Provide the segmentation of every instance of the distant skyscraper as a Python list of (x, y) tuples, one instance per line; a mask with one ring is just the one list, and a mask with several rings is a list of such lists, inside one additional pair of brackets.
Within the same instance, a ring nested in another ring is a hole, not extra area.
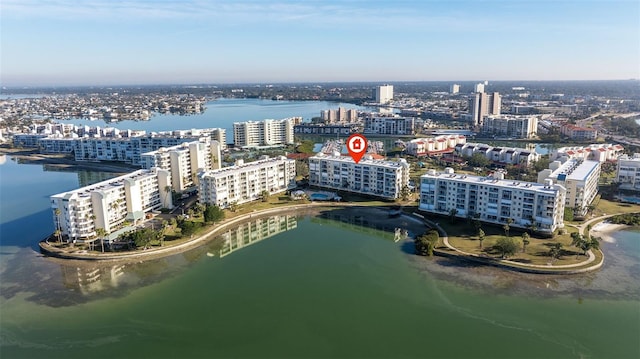
[(474, 92), (477, 93), (484, 93), (484, 89), (485, 85), (482, 83), (478, 83), (474, 85)]
[(501, 102), (501, 98), (498, 92), (487, 94), (482, 92), (474, 94), (472, 98), (469, 101), (469, 113), (471, 116), (471, 120), (474, 126), (482, 126), (483, 117), (487, 115), (500, 115)]
[(383, 85), (377, 87), (375, 93), (375, 102), (379, 104), (385, 104), (389, 102), (393, 99), (393, 86), (391, 85)]
[(452, 84), (450, 87), (450, 92), (451, 94), (455, 94), (459, 93), (460, 89), (460, 85), (458, 84)]

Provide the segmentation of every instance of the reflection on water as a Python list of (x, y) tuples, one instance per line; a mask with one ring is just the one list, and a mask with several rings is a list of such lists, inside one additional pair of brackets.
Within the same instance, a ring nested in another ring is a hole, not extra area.
[(61, 266), (62, 279), (66, 288), (78, 288), (80, 292), (84, 295), (102, 291), (109, 288), (118, 288), (119, 280), (124, 274), (125, 264), (114, 264), (114, 265), (103, 267), (76, 267), (65, 265)]
[(297, 220), (296, 216), (290, 215), (277, 215), (273, 216), (259, 218), (255, 220), (241, 224), (235, 228), (229, 230), (219, 236), (223, 241), (223, 246), (218, 252), (220, 257), (223, 257), (264, 239), (272, 237), (280, 233), (288, 231), (297, 228)]

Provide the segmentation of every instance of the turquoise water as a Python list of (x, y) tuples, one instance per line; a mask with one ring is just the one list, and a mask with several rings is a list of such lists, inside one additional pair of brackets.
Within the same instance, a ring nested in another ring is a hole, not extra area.
[(317, 193), (313, 193), (309, 196), (311, 200), (328, 200), (329, 198), (329, 196), (325, 194)]

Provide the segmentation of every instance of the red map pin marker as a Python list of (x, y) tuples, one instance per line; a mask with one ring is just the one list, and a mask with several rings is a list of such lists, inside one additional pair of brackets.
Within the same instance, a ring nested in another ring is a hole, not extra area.
[(361, 134), (353, 134), (348, 138), (346, 143), (348, 151), (355, 163), (358, 163), (365, 154), (368, 147), (368, 143), (366, 137)]

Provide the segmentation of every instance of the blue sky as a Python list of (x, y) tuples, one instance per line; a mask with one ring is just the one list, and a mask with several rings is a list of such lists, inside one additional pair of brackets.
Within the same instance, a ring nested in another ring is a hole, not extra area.
[(5, 86), (156, 84), (349, 81), (518, 80), (626, 79), (640, 77), (640, 0), (538, 0), (504, 0), (500, 1), (468, 0), (363, 1), (221, 0), (148, 1), (138, 0), (1, 0), (0, 5), (0, 83)]

